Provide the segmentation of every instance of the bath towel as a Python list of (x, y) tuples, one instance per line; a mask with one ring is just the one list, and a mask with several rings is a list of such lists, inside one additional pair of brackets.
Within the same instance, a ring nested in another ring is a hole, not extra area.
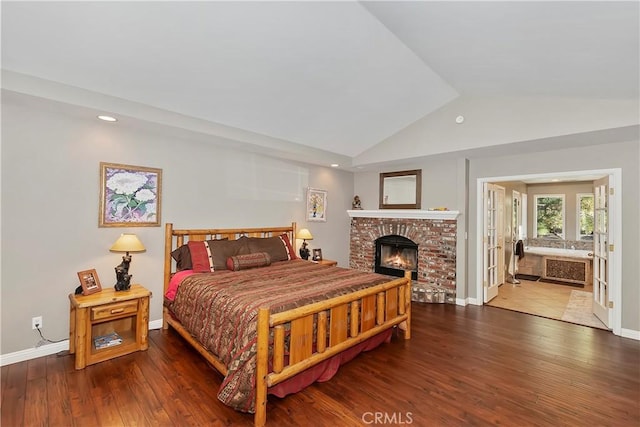
[(510, 276), (515, 277), (514, 264), (515, 266), (514, 253), (515, 252), (511, 251), (510, 257), (508, 265), (508, 269), (507, 271)]
[(521, 259), (525, 256), (524, 251), (524, 245), (522, 240), (518, 240), (516, 243), (515, 248), (515, 254), (519, 257), (517, 258)]

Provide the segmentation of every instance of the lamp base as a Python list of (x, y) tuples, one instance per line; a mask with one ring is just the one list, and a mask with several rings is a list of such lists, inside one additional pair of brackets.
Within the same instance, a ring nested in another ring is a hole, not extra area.
[(310, 251), (309, 249), (305, 247), (301, 247), (299, 251), (300, 257), (305, 260), (308, 260), (310, 256)]
[(132, 275), (128, 274), (128, 271), (131, 260), (131, 257), (128, 252), (122, 259), (123, 259), (122, 263), (115, 267), (115, 270), (117, 282), (114, 287), (116, 291), (126, 291), (130, 289), (130, 283)]
[(131, 285), (130, 284), (130, 277), (132, 276), (129, 276), (129, 280), (128, 280), (125, 282), (117, 282), (114, 286), (115, 290), (118, 291), (126, 291), (130, 290)]

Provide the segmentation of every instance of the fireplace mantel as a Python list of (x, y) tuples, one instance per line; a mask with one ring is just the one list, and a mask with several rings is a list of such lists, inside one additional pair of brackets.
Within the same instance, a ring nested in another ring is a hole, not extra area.
[(388, 218), (411, 219), (432, 219), (451, 220), (455, 219), (460, 215), (459, 211), (444, 211), (424, 210), (402, 209), (384, 209), (380, 210), (347, 210), (348, 215), (352, 218), (354, 217), (373, 218)]

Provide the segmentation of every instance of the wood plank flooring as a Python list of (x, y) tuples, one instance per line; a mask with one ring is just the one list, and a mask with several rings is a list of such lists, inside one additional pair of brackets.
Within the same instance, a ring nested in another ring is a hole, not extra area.
[[(605, 331), (487, 306), (481, 307), (414, 303), (412, 339), (407, 342), (395, 336), (392, 342), (360, 356), (342, 367), (338, 375), (328, 382), (314, 385), (299, 393), (282, 399), (270, 397), (268, 405), (268, 426), (356, 426), (361, 425), (474, 426), (495, 425), (520, 426), (640, 426), (640, 342), (615, 336)], [(150, 330), (150, 350), (125, 356), (75, 371), (72, 356), (51, 356), (1, 367), (1, 427), (28, 426), (196, 426), (251, 425), (253, 416), (236, 412), (220, 403), (215, 397), (222, 378), (173, 331)]]

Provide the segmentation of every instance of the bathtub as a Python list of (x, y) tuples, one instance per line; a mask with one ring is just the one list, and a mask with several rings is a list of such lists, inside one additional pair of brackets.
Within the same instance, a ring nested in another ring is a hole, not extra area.
[(582, 259), (593, 259), (593, 251), (572, 249), (571, 249), (540, 247), (528, 246), (524, 248), (525, 257), (528, 253), (529, 254), (544, 256), (555, 257), (575, 258)]
[(519, 261), (522, 265), (523, 273), (541, 276), (542, 279), (565, 283), (583, 287), (592, 284), (592, 269), (593, 251), (569, 249), (540, 247), (529, 246), (524, 248), (524, 257)]

